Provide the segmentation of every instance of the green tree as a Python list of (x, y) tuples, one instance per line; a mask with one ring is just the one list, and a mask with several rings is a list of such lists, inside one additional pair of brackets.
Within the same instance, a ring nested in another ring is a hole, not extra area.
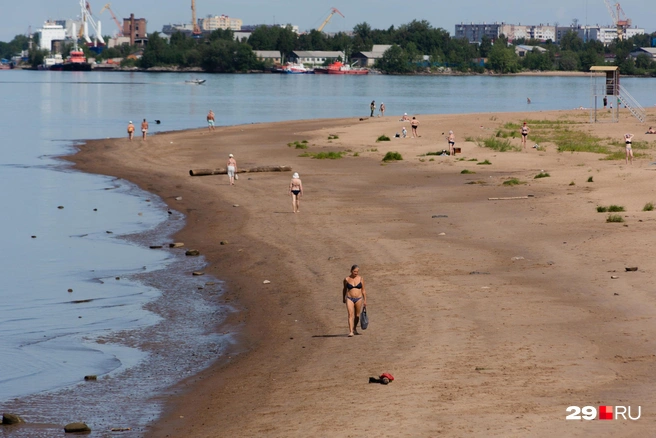
[(559, 70), (566, 71), (575, 71), (580, 70), (580, 60), (578, 54), (572, 51), (562, 51), (559, 61)]
[(577, 52), (583, 50), (583, 40), (579, 37), (577, 33), (571, 30), (570, 29), (561, 39), (560, 46), (561, 50), (568, 51), (572, 51)]
[(50, 53), (46, 50), (40, 49), (33, 49), (29, 51), (29, 61), (30, 65), (34, 68), (36, 68), (44, 62), (44, 58)]
[(479, 46), (479, 51), (480, 57), (487, 58), (492, 47), (492, 41), (487, 35), (483, 35), (481, 39), (481, 42)]
[(395, 44), (383, 53), (382, 58), (377, 61), (376, 66), (382, 71), (386, 73), (394, 73), (399, 74), (411, 72), (411, 67), (406, 54), (400, 46)]
[(519, 58), (515, 52), (514, 48), (502, 43), (502, 40), (498, 40), (493, 46), (490, 52), (488, 60), (489, 68), (500, 73), (514, 73), (519, 71)]

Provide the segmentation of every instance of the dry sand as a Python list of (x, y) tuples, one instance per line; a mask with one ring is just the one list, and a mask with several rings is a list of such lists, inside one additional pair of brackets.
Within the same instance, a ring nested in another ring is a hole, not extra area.
[[(130, 142), (125, 139), (91, 141), (73, 159), (81, 170), (123, 177), (162, 197), (172, 207), (187, 215), (187, 227), (176, 237), (190, 248), (198, 248), (210, 263), (205, 271), (227, 281), (224, 300), (238, 303), (240, 311), (215, 330), (236, 332), (239, 342), (210, 369), (181, 383), (173, 396), (167, 396), (165, 415), (147, 432), (149, 437), (358, 436), (650, 436), (655, 428), (656, 396), (652, 388), (656, 359), (656, 300), (649, 280), (656, 271), (653, 233), (656, 228), (656, 212), (642, 212), (645, 202), (656, 202), (653, 159), (656, 138), (644, 134), (649, 123), (656, 125), (656, 112), (651, 111), (646, 125), (623, 113), (620, 124), (575, 125), (571, 128), (619, 139), (628, 130), (652, 146), (632, 166), (589, 153), (558, 153), (554, 145), (544, 144), (546, 151), (496, 152), (463, 139), (490, 136), (505, 123), (527, 119), (588, 121), (587, 111), (531, 113), (420, 116), (419, 137), (375, 143), (381, 133), (391, 137), (404, 126), (397, 117), (287, 122), (169, 133)], [(294, 215), (287, 191), (290, 173), (244, 174), (233, 188), (225, 176), (189, 177), (189, 168), (224, 167), (228, 153), (234, 153), (241, 169), (259, 165), (290, 165), (301, 174), (305, 191), (299, 214)], [(359, 264), (367, 285), (370, 326), (362, 335), (347, 339), (346, 310), (341, 298), (341, 284), (353, 263)], [(625, 405), (643, 409), (639, 421), (565, 421), (567, 406)], [(298, 157), (303, 151), (285, 146), (288, 142), (308, 139), (311, 152), (349, 150), (344, 159), (324, 160)], [(453, 128), (462, 156), (419, 157), (424, 153), (448, 148), (443, 135)], [(608, 223), (596, 205), (624, 205), (624, 223)], [(397, 380), (387, 386), (367, 383), (369, 376), (391, 372)], [(399, 151), (405, 160), (385, 165), (380, 161), (387, 151)], [(528, 183), (514, 187), (501, 184), (512, 176)], [(487, 198), (530, 195), (528, 199), (491, 201)], [(543, 169), (551, 178), (534, 179)], [(626, 266), (638, 266), (638, 272), (625, 272)], [(492, 165), (476, 165), (487, 158)]]

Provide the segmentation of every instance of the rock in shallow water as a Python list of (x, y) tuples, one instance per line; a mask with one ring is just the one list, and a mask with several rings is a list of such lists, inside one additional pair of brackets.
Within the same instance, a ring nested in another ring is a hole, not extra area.
[(91, 430), (87, 424), (80, 422), (73, 422), (75, 423), (70, 423), (65, 426), (64, 429), (65, 433), (91, 432)]
[(10, 425), (15, 424), (24, 423), (24, 421), (19, 415), (15, 414), (7, 413), (3, 413), (2, 420), (2, 424), (6, 425)]

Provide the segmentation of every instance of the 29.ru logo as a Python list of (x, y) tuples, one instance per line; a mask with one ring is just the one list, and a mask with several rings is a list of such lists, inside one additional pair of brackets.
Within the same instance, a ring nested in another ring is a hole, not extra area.
[[(641, 406), (637, 406), (637, 416), (632, 416), (632, 409), (631, 406), (599, 406), (599, 409), (592, 406), (586, 406), (582, 407), (576, 406), (569, 406), (565, 411), (571, 414), (566, 416), (566, 420), (593, 420), (597, 419), (602, 420), (616, 420), (621, 419), (638, 420), (641, 415)], [(635, 409), (634, 407), (633, 412), (635, 415)]]

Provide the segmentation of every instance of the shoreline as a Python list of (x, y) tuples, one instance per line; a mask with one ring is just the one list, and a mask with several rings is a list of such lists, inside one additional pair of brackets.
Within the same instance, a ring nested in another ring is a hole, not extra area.
[[(591, 383), (574, 385), (577, 397), (601, 397), (613, 380), (601, 364), (609, 360), (585, 340), (598, 328), (592, 320), (585, 326), (571, 317), (587, 306), (558, 292), (564, 280), (583, 285), (582, 280), (599, 283), (601, 279), (576, 279), (576, 271), (586, 264), (541, 238), (542, 250), (516, 238), (544, 228), (525, 204), (502, 204), (503, 214), (479, 203), (480, 194), (515, 193), (515, 189), (502, 187), (500, 176), (552, 166), (564, 164), (553, 148), (526, 161), (530, 154), (496, 153), (463, 141), (465, 156), (487, 157), (501, 168), (475, 169), (494, 184), (464, 185), (460, 169), (468, 164), (438, 157), (434, 165), (414, 158), (422, 150), (433, 148), (441, 126), (456, 126), (461, 139), (481, 126), (526, 118), (520, 113), (497, 113), (492, 124), (490, 114), (422, 116), (418, 142), (374, 144), (375, 133), (400, 126), (393, 116), (360, 124), (355, 118), (219, 127), (214, 135), (200, 129), (154, 135), (144, 144), (121, 139), (88, 141), (71, 159), (80, 170), (125, 178), (169, 203), (173, 193), (182, 195), (180, 208), (188, 220), (175, 239), (200, 250), (209, 264), (205, 270), (226, 281), (225, 300), (242, 308), (213, 330), (241, 327), (237, 343), (211, 367), (176, 386), (174, 399), (146, 436), (159, 437), (174, 433), (197, 437), (219, 428), (232, 436), (301, 434), (293, 425), (302, 419), (305, 433), (399, 433), (411, 426), (420, 435), (459, 431), (467, 419), (479, 433), (492, 425), (490, 416), (447, 421), (435, 412), (466, 413), (475, 399), (472, 385), (487, 381), (498, 400), (515, 399), (525, 417), (495, 423), (489, 435), (505, 436), (519, 426), (537, 432), (563, 418), (564, 407), (545, 404), (545, 398), (564, 402), (565, 387), (553, 380), (542, 380), (521, 362), (536, 362), (536, 370), (555, 377), (572, 368), (565, 362), (583, 354), (582, 366), (599, 377)], [(516, 342), (502, 334), (524, 326), (524, 316), (511, 311), (503, 328), (489, 318), (488, 310), (474, 304), (494, 294), (494, 301), (514, 308), (515, 299), (541, 314), (559, 308), (563, 325), (575, 327), (586, 336), (576, 337), (554, 357), (534, 342), (554, 344), (552, 323), (544, 321), (545, 334), (525, 328), (531, 355), (511, 348)], [(289, 175), (245, 174), (233, 191), (220, 177), (188, 177), (188, 170), (215, 159), (219, 168), (226, 153), (234, 151), (240, 166), (290, 164), (304, 176), (308, 199), (301, 215), (290, 215), (285, 189)], [(368, 284), (375, 325), (348, 345), (343, 337), (345, 318), (339, 294), (340, 282), (353, 262), (359, 262)], [(401, 378), (389, 387), (398, 404), (397, 419), (380, 419), (380, 410), (389, 405), (389, 396), (359, 381), (386, 370)], [(361, 154), (334, 161), (302, 158), (285, 143), (309, 137), (312, 150), (350, 149)], [(365, 391), (370, 402), (361, 408), (362, 424), (350, 427), (339, 420), (341, 403)], [(527, 265), (558, 272), (555, 279), (523, 273), (504, 262), (523, 250), (532, 254)], [(574, 241), (591, 220), (584, 216), (581, 225), (560, 231), (556, 225), (570, 220), (558, 214), (548, 232), (560, 243), (559, 233)], [(558, 188), (542, 181), (531, 184), (530, 191), (537, 194), (538, 208), (549, 207)], [(499, 228), (495, 221), (507, 222), (510, 210), (528, 219), (518, 237)], [(402, 148), (409, 161), (381, 166), (379, 157), (392, 147)], [(606, 318), (607, 298), (595, 297), (590, 303), (597, 317)], [(610, 172), (615, 168), (584, 153), (574, 158)], [(580, 117), (580, 111), (541, 112), (540, 118)], [(570, 208), (591, 193), (579, 189), (565, 203)], [(523, 298), (516, 288), (530, 288), (542, 301)], [(527, 387), (507, 383), (507, 372), (518, 382), (529, 382), (529, 396), (520, 396)], [(396, 312), (410, 312), (416, 321), (396, 321)], [(449, 210), (448, 219), (436, 222), (429, 214)], [(458, 262), (452, 272), (441, 267), (448, 258)], [(343, 366), (359, 382), (343, 381)], [(419, 269), (431, 260), (437, 263), (437, 271)], [(329, 145), (324, 137), (339, 132), (339, 140)], [(492, 215), (478, 229), (472, 228), (484, 214)], [(517, 368), (499, 372), (507, 359)], [(492, 241), (483, 241), (486, 229), (496, 235)], [(467, 352), (478, 351), (484, 360), (472, 358)], [(553, 391), (537, 397), (544, 384)], [(604, 356), (602, 363), (595, 363), (593, 355)], [(467, 275), (479, 271), (490, 271), (489, 275)], [(449, 291), (465, 289), (463, 297)], [(425, 384), (425, 378), (445, 386)], [(545, 260), (556, 257), (555, 268)], [(571, 307), (552, 307), (564, 301)], [(480, 296), (479, 288), (493, 289)], [(475, 366), (492, 372), (474, 372)], [(413, 187), (409, 195), (399, 189)], [(475, 340), (492, 336), (484, 344)], [(469, 252), (473, 261), (459, 254)], [(474, 218), (464, 212), (474, 209)], [(497, 353), (487, 350), (496, 344)]]

